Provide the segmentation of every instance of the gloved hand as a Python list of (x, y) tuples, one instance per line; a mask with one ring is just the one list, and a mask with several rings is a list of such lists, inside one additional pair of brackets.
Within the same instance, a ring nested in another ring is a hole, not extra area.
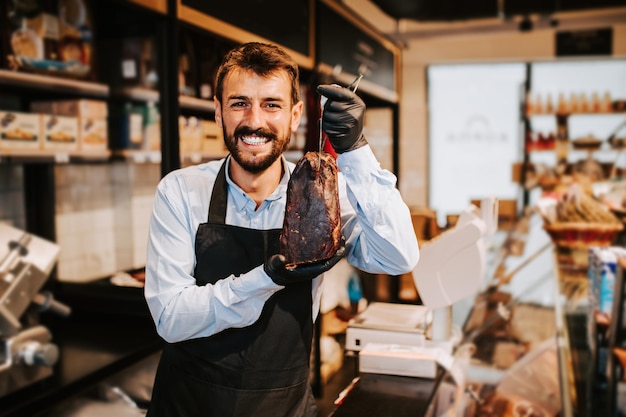
[(324, 106), (322, 118), (322, 128), (327, 135), (335, 151), (339, 154), (359, 148), (367, 144), (367, 142), (362, 132), (366, 107), (362, 99), (353, 92), (346, 88), (336, 85), (318, 85), (317, 92), (329, 99)]
[(294, 268), (286, 268), (285, 264), (286, 258), (280, 254), (273, 255), (264, 263), (264, 271), (276, 284), (285, 286), (293, 283), (311, 280), (316, 277), (329, 270), (340, 261), (344, 254), (346, 248), (342, 245), (333, 257), (327, 260), (322, 261), (310, 264), (301, 265)]

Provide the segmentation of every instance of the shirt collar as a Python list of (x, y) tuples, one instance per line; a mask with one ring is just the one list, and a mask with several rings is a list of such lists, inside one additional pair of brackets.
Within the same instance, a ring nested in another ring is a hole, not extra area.
[[(226, 179), (229, 190), (229, 194), (233, 199), (234, 204), (237, 210), (243, 210), (245, 206), (251, 203), (255, 205), (257, 204), (230, 178), (229, 171), (231, 156), (229, 155), (225, 161), (226, 165)], [(280, 182), (276, 188), (265, 200), (270, 202), (283, 198), (286, 194), (287, 186), (291, 173), (285, 157), (281, 155), (281, 159), (283, 166), (283, 175)]]

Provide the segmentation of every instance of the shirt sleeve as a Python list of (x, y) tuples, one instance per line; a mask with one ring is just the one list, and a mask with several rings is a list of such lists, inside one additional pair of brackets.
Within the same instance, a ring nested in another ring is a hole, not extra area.
[(340, 154), (337, 160), (340, 171), (340, 203), (342, 214), (342, 231), (346, 239), (347, 259), (350, 264), (366, 272), (398, 275), (411, 272), (419, 261), (419, 249), (411, 218), (410, 211), (396, 187), (397, 179), (392, 173), (381, 168), (369, 145)]
[(260, 315), (265, 302), (277, 291), (282, 288), (271, 281), (263, 271), (262, 265), (237, 277), (231, 276), (212, 285), (197, 286), (192, 275), (195, 263), (195, 240), (197, 225), (192, 219), (193, 204), (186, 200), (187, 195), (184, 189), (183, 180), (174, 176), (166, 176), (157, 188), (149, 230), (144, 294), (158, 333), (163, 339), (170, 343), (195, 338), (210, 336), (230, 327), (244, 327), (255, 322)]

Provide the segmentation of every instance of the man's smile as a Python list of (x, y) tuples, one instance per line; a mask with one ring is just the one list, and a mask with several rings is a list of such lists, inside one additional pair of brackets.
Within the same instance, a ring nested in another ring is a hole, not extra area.
[(252, 135), (248, 135), (246, 136), (241, 136), (241, 139), (245, 144), (254, 146), (258, 145), (262, 145), (270, 141), (270, 138), (264, 136)]

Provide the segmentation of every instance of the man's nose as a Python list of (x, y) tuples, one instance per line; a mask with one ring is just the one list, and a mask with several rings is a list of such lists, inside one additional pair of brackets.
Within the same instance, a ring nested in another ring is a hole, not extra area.
[(260, 106), (252, 105), (248, 111), (247, 124), (252, 128), (263, 127), (264, 123), (263, 113)]

